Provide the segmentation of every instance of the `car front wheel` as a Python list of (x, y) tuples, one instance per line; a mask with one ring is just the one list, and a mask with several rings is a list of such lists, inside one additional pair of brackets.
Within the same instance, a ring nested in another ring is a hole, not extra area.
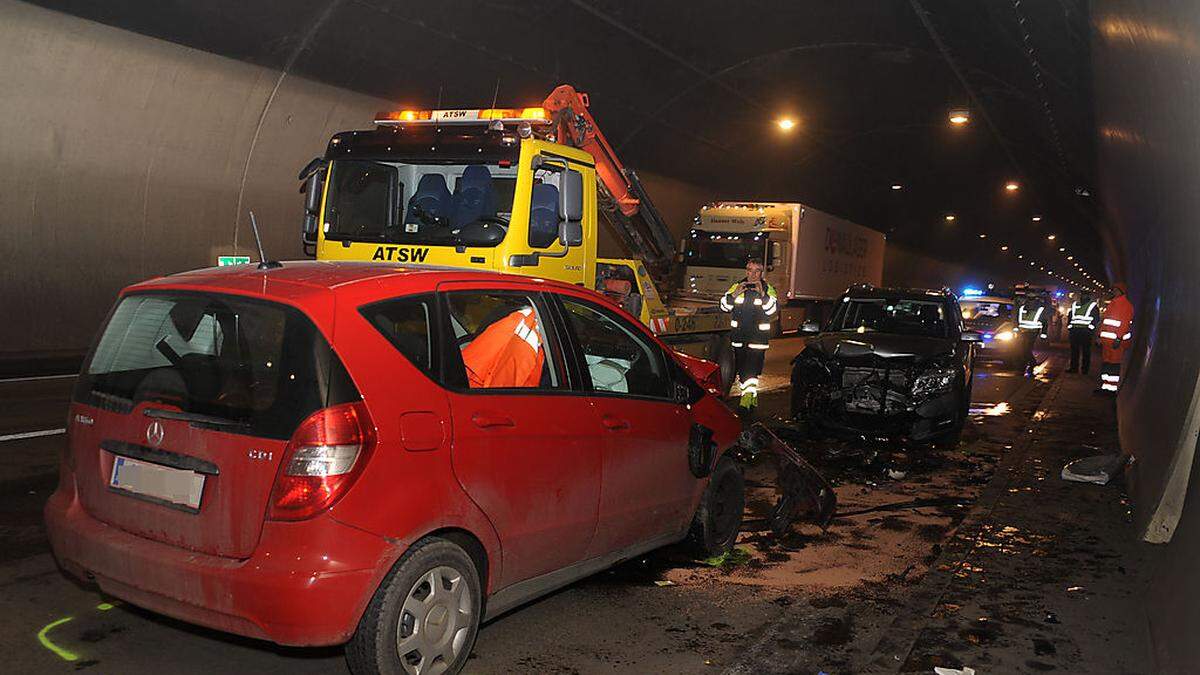
[(422, 675), (430, 673), (458, 673), (466, 663), (478, 633), (482, 607), (481, 584), (476, 564), (461, 547), (445, 539), (428, 538), (418, 542), (400, 559), (372, 598), (346, 651), (346, 659), (351, 671), (356, 674), (372, 673)]
[(716, 557), (726, 553), (732, 549), (740, 531), (745, 503), (744, 479), (740, 467), (728, 457), (722, 457), (717, 463), (693, 520), (688, 539), (690, 546), (695, 554), (702, 557)]

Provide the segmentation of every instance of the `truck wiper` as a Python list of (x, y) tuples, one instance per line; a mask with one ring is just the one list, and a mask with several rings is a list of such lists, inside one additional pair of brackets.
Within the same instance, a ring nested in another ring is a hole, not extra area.
[(220, 417), (196, 413), (157, 408), (146, 408), (143, 413), (147, 417), (186, 421), (199, 424), (223, 427), (249, 427), (250, 423)]

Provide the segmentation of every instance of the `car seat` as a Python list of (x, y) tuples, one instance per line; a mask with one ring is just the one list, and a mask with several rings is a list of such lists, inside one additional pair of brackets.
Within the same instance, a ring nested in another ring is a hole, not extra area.
[(423, 175), (419, 181), (417, 189), (409, 201), (404, 220), (405, 225), (415, 225), (418, 230), (436, 226), (428, 220), (434, 219), (441, 224), (447, 223), (451, 208), (452, 196), (446, 184), (444, 176), (440, 174), (433, 173)]
[(485, 165), (469, 165), (457, 182), (451, 201), (451, 227), (458, 229), (483, 217), (496, 217), (496, 201), (490, 170)]
[(559, 226), (561, 221), (559, 191), (555, 186), (547, 184), (537, 184), (532, 187), (529, 223), (529, 245), (536, 248), (545, 248), (549, 246), (558, 238)]

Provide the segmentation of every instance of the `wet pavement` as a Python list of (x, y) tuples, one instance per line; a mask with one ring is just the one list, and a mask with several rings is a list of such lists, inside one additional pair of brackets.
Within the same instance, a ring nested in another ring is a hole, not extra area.
[[(587, 579), (497, 619), (483, 627), (467, 672), (851, 672), (931, 672), (933, 665), (971, 665), (982, 672), (1071, 671), (1086, 663), (1092, 672), (1113, 671), (1098, 659), (1095, 642), (1124, 636), (1138, 623), (1121, 605), (1139, 580), (1137, 560), (1120, 544), (1130, 540), (1120, 488), (1061, 483), (1056, 474), (1065, 460), (1088, 453), (1081, 443), (1104, 447), (1113, 444), (1108, 402), (1091, 398), (1089, 382), (1060, 375), (1062, 356), (1054, 355), (1029, 380), (994, 366), (978, 370), (970, 422), (960, 448), (947, 452), (887, 450), (869, 456), (818, 444), (805, 445), (802, 452), (836, 485), (840, 513), (827, 531), (803, 523), (781, 538), (771, 534), (764, 519), (775, 498), (769, 466), (748, 469), (748, 514), (736, 554), (723, 561), (696, 561), (678, 548), (667, 548)], [(10, 480), (0, 492), (0, 589), (0, 643), (11, 651), (8, 664), (19, 672), (152, 672), (168, 666), (177, 673), (199, 673), (228, 668), (268, 673), (345, 672), (341, 651), (285, 649), (181, 624), (116, 602), (60, 576), (46, 550), (38, 512), (55, 479), (42, 470), (40, 477)], [(54, 438), (0, 445), (0, 450), (27, 454), (30, 467), (52, 460)], [(762, 417), (782, 417), (788, 392), (780, 388), (764, 395)], [(1138, 672), (1136, 659), (1114, 664), (1121, 672)], [(773, 376), (786, 381), (778, 363), (767, 365)]]

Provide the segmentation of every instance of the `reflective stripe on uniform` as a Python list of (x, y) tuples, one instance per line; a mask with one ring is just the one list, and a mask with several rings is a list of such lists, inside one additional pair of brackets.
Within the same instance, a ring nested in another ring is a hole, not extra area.
[(743, 347), (745, 343), (737, 342), (732, 342), (730, 343), (732, 347)]
[(1101, 385), (1101, 389), (1105, 391), (1117, 392), (1119, 387), (1115, 384), (1103, 383)]
[(771, 324), (769, 323), (762, 323), (758, 324), (758, 329), (763, 331), (770, 330), (771, 328)]
[(1131, 333), (1127, 333), (1120, 339), (1125, 340), (1129, 340), (1131, 337)]
[(1121, 327), (1121, 321), (1109, 318), (1103, 319), (1103, 324), (1108, 326), (1117, 327)]
[(765, 350), (769, 348), (769, 344), (759, 344), (751, 343), (746, 346), (752, 349), (761, 350)]
[(1101, 338), (1110, 339), (1115, 339), (1118, 337), (1116, 333), (1109, 331), (1102, 331), (1098, 334)]
[(1102, 381), (1116, 383), (1120, 382), (1120, 375), (1108, 374), (1102, 373), (1100, 377), (1101, 377)]
[(730, 326), (734, 328), (738, 327), (739, 324), (737, 320), (732, 320), (731, 318), (730, 325)]

